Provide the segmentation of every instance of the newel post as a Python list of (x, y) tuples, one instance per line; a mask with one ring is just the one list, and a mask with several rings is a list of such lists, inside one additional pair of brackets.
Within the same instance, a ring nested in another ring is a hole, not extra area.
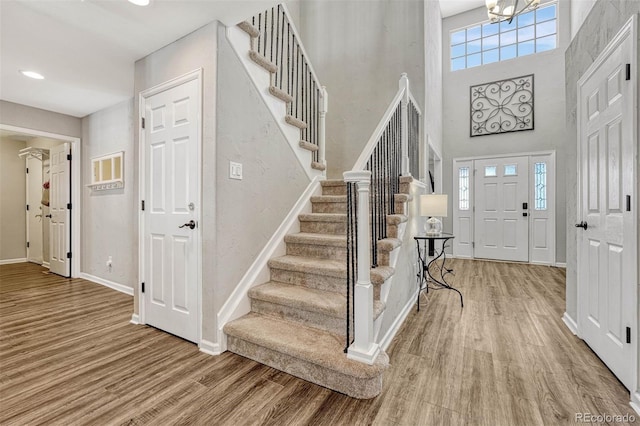
[(357, 236), (357, 279), (353, 293), (354, 313), (354, 341), (348, 349), (347, 357), (354, 360), (373, 365), (380, 350), (379, 345), (374, 342), (373, 305), (374, 292), (370, 277), (370, 268), (371, 264), (370, 253), (370, 232), (369, 215), (371, 171), (348, 171), (343, 174), (346, 183), (356, 183), (357, 193), (357, 210), (356, 214), (358, 231)]
[(318, 162), (325, 166), (325, 171), (322, 173), (326, 174), (326, 159), (325, 155), (326, 139), (326, 114), (328, 110), (328, 94), (325, 86), (322, 86), (320, 92), (319, 124), (318, 135)]
[(402, 139), (401, 142), (402, 160), (401, 167), (402, 165), (401, 173), (404, 177), (410, 174), (409, 169), (409, 155), (408, 141), (409, 137), (408, 120), (409, 87), (409, 81), (406, 73), (402, 73), (399, 82), (399, 88), (400, 90), (404, 89), (404, 93), (401, 102), (401, 135)]

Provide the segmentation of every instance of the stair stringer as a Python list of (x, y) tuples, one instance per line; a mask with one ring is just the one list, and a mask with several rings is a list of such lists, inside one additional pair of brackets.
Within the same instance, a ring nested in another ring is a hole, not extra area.
[(249, 53), (251, 50), (251, 39), (249, 35), (237, 26), (230, 26), (226, 28), (226, 37), (233, 50), (243, 65), (255, 87), (260, 94), (264, 102), (289, 144), (300, 164), (310, 180), (323, 175), (323, 171), (312, 168), (312, 153), (309, 151), (300, 147), (300, 129), (286, 122), (285, 117), (287, 116), (286, 103), (282, 100), (272, 95), (269, 90), (271, 83), (271, 78), (270, 73), (251, 59)]
[[(420, 204), (415, 202), (419, 199), (419, 195), (426, 193), (427, 189), (425, 183), (413, 179), (409, 186), (410, 197), (404, 204), (407, 221), (398, 225), (398, 238), (402, 241), (401, 245), (391, 252), (389, 260), (389, 265), (394, 268), (395, 272), (383, 285), (381, 289), (380, 299), (387, 305), (391, 293), (395, 285), (406, 285), (415, 287), (401, 310), (396, 316), (388, 330), (381, 336), (383, 317), (389, 313), (387, 308), (376, 321), (374, 331), (374, 341), (379, 344), (382, 349), (387, 349), (414, 305), (417, 295), (417, 285), (415, 284), (416, 264), (415, 242), (412, 237), (420, 231), (416, 227), (421, 223), (418, 209)], [(403, 282), (403, 272), (399, 262), (401, 255), (410, 256), (411, 261), (409, 262), (411, 269), (407, 274), (414, 279), (409, 282)]]
[(226, 335), (223, 331), (224, 325), (251, 312), (251, 302), (247, 292), (253, 287), (266, 282), (270, 280), (270, 269), (268, 265), (269, 260), (275, 257), (286, 255), (286, 248), (285, 235), (294, 234), (300, 232), (300, 223), (298, 219), (300, 214), (311, 213), (312, 209), (311, 197), (322, 194), (321, 181), (326, 180), (323, 175), (313, 177), (311, 182), (302, 194), (249, 268), (217, 314), (217, 339), (221, 353), (227, 350), (227, 342)]

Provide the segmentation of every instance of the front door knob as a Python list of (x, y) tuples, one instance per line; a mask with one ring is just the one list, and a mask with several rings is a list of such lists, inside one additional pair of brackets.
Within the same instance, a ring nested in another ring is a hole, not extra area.
[(586, 230), (588, 229), (588, 225), (587, 222), (583, 221), (579, 222), (581, 223), (575, 224), (575, 227), (580, 228), (584, 228), (582, 229)]
[(190, 229), (194, 229), (196, 226), (196, 222), (195, 224), (194, 220), (190, 220), (189, 222), (184, 224), (178, 227), (180, 228), (189, 227)]

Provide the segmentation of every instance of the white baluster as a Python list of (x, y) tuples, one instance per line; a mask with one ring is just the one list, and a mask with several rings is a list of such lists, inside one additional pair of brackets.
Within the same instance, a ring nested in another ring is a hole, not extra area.
[(348, 349), (347, 358), (372, 365), (380, 351), (379, 345), (374, 342), (373, 321), (373, 287), (370, 277), (370, 248), (369, 199), (371, 176), (371, 171), (349, 171), (343, 173), (345, 183), (356, 183), (358, 208), (356, 214), (358, 234), (358, 249), (357, 256), (358, 260), (357, 277), (353, 298), (354, 312), (354, 341)]

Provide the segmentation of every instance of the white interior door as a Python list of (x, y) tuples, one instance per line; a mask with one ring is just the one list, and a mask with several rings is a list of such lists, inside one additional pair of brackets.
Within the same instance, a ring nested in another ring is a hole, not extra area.
[(634, 190), (634, 166), (633, 99), (635, 84), (625, 78), (627, 63), (632, 63), (631, 36), (616, 47), (606, 50), (602, 59), (597, 60), (579, 84), (579, 110), (580, 198), (579, 214), (581, 226), (578, 230), (578, 323), (580, 335), (625, 385), (630, 390), (633, 382), (633, 352), (628, 335), (637, 322), (635, 315), (635, 297), (637, 258), (635, 253), (635, 221), (628, 197), (635, 199), (638, 195)]
[(146, 323), (191, 341), (198, 342), (198, 272), (199, 266), (198, 255), (199, 233), (197, 226), (199, 219), (200, 168), (199, 151), (199, 78), (157, 93), (145, 99), (145, 128), (144, 135), (145, 169), (144, 254), (144, 272), (145, 282), (144, 305)]
[(66, 277), (70, 277), (70, 261), (71, 257), (70, 240), (70, 208), (70, 176), (69, 143), (64, 143), (50, 149), (50, 206), (49, 210), (50, 218), (50, 271)]
[(516, 157), (485, 159), (475, 161), (475, 221), (474, 225), (475, 239), (475, 258), (481, 258), (528, 262), (529, 234), (529, 219), (528, 215), (529, 187), (528, 156)]
[(44, 216), (41, 201), (42, 201), (43, 169), (42, 161), (29, 155), (26, 161), (27, 173), (27, 260), (34, 263), (43, 264), (43, 226)]

